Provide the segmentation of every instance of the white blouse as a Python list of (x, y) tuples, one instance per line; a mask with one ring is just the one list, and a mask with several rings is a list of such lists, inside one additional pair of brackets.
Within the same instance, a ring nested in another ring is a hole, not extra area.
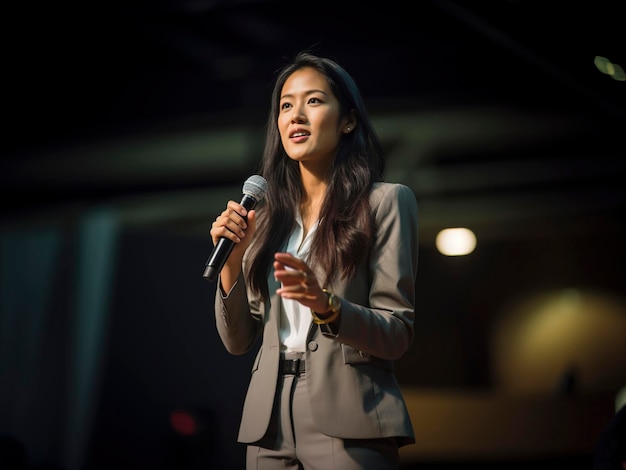
[[(312, 320), (312, 316), (309, 308), (304, 306), (295, 300), (282, 298), (282, 303), (280, 329), (279, 333), (281, 344), (281, 349), (287, 352), (304, 352), (306, 345), (306, 337)], [(315, 223), (305, 237), (303, 225), (299, 210), (296, 214), (296, 220), (297, 224), (290, 236), (285, 251), (299, 258), (305, 259), (309, 252), (312, 238), (318, 226), (318, 222)]]

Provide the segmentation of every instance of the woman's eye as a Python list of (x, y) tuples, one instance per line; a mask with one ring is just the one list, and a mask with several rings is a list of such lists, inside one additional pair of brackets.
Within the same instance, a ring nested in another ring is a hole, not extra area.
[(288, 103), (282, 103), (280, 106), (281, 109), (286, 109), (290, 107), (290, 104)]
[(314, 97), (309, 99), (309, 103), (315, 103), (313, 104), (320, 103), (321, 103), (321, 100), (318, 98)]

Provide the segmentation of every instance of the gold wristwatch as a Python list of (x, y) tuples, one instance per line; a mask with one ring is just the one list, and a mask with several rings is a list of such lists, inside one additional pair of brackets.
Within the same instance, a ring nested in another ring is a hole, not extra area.
[(317, 324), (326, 324), (331, 322), (335, 320), (339, 314), (341, 309), (341, 300), (332, 293), (325, 289), (322, 291), (327, 295), (328, 299), (327, 305), (328, 307), (328, 313), (330, 313), (328, 316), (320, 317), (319, 314), (312, 310), (311, 311), (313, 317), (313, 321)]

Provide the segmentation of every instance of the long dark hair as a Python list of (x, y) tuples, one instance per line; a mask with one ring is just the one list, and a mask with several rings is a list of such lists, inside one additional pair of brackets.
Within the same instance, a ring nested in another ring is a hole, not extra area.
[(368, 255), (374, 228), (369, 203), (369, 192), (374, 182), (382, 181), (385, 163), (381, 144), (368, 116), (358, 88), (352, 77), (335, 61), (313, 55), (308, 52), (299, 52), (292, 63), (280, 70), (276, 79), (271, 98), (271, 104), (266, 126), (266, 139), (264, 152), (258, 171), (269, 183), (266, 197), (258, 209), (258, 223), (255, 241), (251, 243), (250, 261), (247, 265), (247, 273), (252, 289), (264, 299), (268, 296), (267, 280), (273, 261), (274, 253), (281, 249), (295, 226), (295, 214), (304, 193), (298, 162), (291, 160), (283, 148), (277, 124), (281, 91), (285, 82), (292, 73), (306, 67), (313, 68), (324, 76), (340, 105), (340, 119), (349, 115), (352, 110), (356, 118), (356, 127), (352, 132), (343, 135), (338, 145), (334, 162), (329, 171), (329, 184), (321, 210), (320, 221), (312, 242), (309, 260), (322, 268), (326, 278), (322, 280), (325, 286), (336, 276), (351, 278), (355, 273), (359, 265)]

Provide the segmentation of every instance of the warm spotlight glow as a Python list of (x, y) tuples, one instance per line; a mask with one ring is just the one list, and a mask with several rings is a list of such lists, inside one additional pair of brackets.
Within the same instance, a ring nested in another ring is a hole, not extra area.
[(440, 253), (447, 256), (462, 256), (470, 253), (476, 248), (476, 238), (473, 232), (466, 228), (450, 228), (440, 231), (436, 238), (436, 246)]
[(517, 302), (500, 315), (494, 330), (492, 354), (494, 381), (501, 390), (513, 393), (573, 394), (613, 393), (622, 388), (626, 382), (626, 372), (623, 359), (626, 355), (626, 343), (623, 336), (626, 331), (626, 305), (623, 300), (605, 294), (574, 289), (564, 290), (539, 294)]

